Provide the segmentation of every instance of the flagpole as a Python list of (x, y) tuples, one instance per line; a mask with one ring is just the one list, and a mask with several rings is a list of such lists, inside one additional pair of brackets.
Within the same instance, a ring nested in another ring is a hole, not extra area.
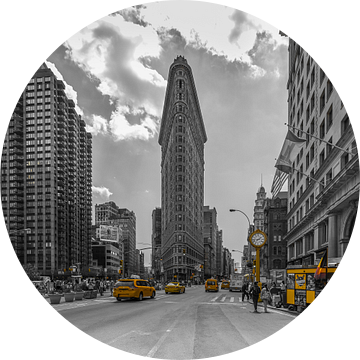
[(338, 146), (334, 145), (334, 144), (327, 141), (315, 136), (315, 135), (308, 133), (304, 131), (286, 123), (285, 124), (285, 125), (301, 132), (316, 139), (334, 147), (338, 149), (351, 155), (355, 155), (354, 153), (344, 149)]
[(295, 168), (291, 169), (294, 171), (296, 171), (304, 176), (317, 183), (323, 186), (325, 186), (324, 183), (316, 179), (315, 179), (308, 175), (302, 172)]

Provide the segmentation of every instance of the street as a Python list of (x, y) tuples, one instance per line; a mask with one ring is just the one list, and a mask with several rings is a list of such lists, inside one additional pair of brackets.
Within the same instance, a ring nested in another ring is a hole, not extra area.
[(104, 343), (127, 352), (143, 356), (164, 359), (198, 359), (222, 355), (242, 349), (266, 338), (285, 326), (294, 319), (297, 315), (271, 308), (269, 313), (263, 313), (263, 307), (259, 305), (260, 314), (253, 313), (253, 304), (246, 302), (241, 302), (241, 292), (230, 292), (224, 289), (217, 292), (205, 292), (203, 285), (186, 288), (185, 294), (167, 294), (163, 291), (157, 291), (155, 299), (146, 298), (142, 301), (132, 300), (118, 301), (107, 293), (101, 298), (52, 305), (61, 315), (78, 328), (87, 334)]

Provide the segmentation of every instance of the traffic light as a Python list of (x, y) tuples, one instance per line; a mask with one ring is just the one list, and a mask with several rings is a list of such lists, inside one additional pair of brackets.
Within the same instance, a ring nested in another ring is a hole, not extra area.
[(123, 264), (123, 260), (120, 260), (120, 265), (122, 268)]
[(186, 249), (184, 247), (183, 249), (183, 255), (187, 254), (186, 253)]
[(253, 266), (256, 266), (256, 260), (253, 260)]

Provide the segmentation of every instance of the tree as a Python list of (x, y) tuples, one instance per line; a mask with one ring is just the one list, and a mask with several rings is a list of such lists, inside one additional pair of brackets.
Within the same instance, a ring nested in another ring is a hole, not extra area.
[(41, 277), (37, 269), (31, 264), (26, 264), (22, 266), (25, 272), (31, 281), (40, 280), (41, 280)]

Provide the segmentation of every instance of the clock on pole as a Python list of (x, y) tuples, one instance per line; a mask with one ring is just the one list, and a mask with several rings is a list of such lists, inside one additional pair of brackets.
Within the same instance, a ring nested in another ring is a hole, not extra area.
[(267, 235), (262, 231), (258, 229), (256, 230), (250, 234), (249, 239), (250, 242), (253, 247), (255, 247), (256, 251), (256, 281), (259, 282), (260, 280), (260, 248), (265, 245), (265, 244), (267, 240)]

